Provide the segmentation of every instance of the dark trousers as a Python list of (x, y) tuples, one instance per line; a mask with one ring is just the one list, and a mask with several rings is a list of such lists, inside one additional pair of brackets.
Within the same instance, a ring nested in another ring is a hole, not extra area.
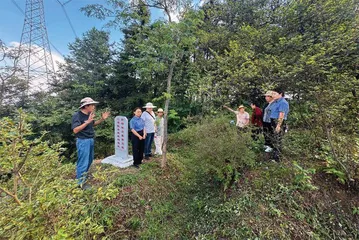
[(271, 134), (272, 128), (271, 123), (263, 122), (263, 129), (264, 141), (265, 139), (264, 145), (268, 146), (272, 148), (273, 148), (273, 145), (271, 139), (272, 132)]
[[(138, 165), (142, 163), (143, 156), (144, 150), (145, 140), (141, 140), (136, 136), (133, 134), (131, 135), (132, 149), (133, 153), (134, 165)], [(143, 130), (139, 131), (137, 131), (139, 135), (143, 136)]]
[(146, 157), (149, 157), (151, 154), (151, 149), (154, 138), (154, 133), (147, 133), (147, 135), (145, 139), (145, 147), (144, 152)]
[(286, 124), (284, 120), (281, 125), (281, 129), (278, 134), (275, 130), (278, 122), (278, 120), (276, 119), (271, 119), (271, 139), (273, 146), (274, 150), (273, 151), (273, 158), (278, 161), (279, 161), (279, 157), (282, 151), (282, 140), (285, 132), (286, 126)]
[(262, 129), (261, 127), (260, 127), (254, 126), (251, 130), (251, 136), (254, 141), (257, 141), (259, 138), (260, 133), (261, 135)]
[(240, 136), (242, 133), (246, 133), (248, 130), (248, 128), (246, 127), (238, 127), (237, 125), (237, 132)]

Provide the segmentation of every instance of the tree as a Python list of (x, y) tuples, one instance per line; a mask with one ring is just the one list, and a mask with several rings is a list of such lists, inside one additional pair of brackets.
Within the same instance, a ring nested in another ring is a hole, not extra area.
[(18, 67), (19, 49), (13, 48), (6, 46), (4, 42), (3, 43), (0, 38), (0, 112), (2, 116), (9, 115), (11, 111), (11, 108), (16, 107), (23, 106), (25, 101), (26, 95), (23, 94), (28, 90), (28, 86), (23, 73), (22, 69)]
[(99, 100), (102, 101), (107, 98), (105, 90), (109, 76), (111, 75), (112, 69), (112, 63), (114, 55), (115, 54), (109, 41), (109, 34), (103, 31), (93, 28), (85, 33), (82, 39), (77, 38), (74, 43), (69, 44), (69, 48), (70, 52), (69, 56), (65, 57), (65, 64), (61, 65), (60, 77), (61, 81), (56, 91), (61, 92), (62, 97), (64, 97), (68, 100), (74, 101), (78, 103), (79, 98), (90, 96)]
[[(166, 93), (164, 94), (165, 102), (164, 131), (163, 158), (160, 166), (165, 167), (167, 160), (168, 119), (169, 105), (172, 94), (172, 81), (175, 68), (180, 60), (184, 57), (192, 57), (188, 53), (193, 49), (195, 41), (194, 33), (200, 21), (190, 12), (186, 1), (179, 1), (175, 2), (168, 0), (156, 0), (144, 2), (140, 1), (127, 4), (123, 1), (107, 1), (115, 8), (110, 10), (98, 4), (90, 5), (83, 9), (87, 15), (103, 19), (109, 16), (115, 16), (115, 20), (109, 23), (118, 25), (122, 24), (131, 23), (144, 19), (138, 10), (144, 6), (150, 8), (162, 9), (168, 20), (157, 20), (150, 26), (141, 28), (134, 40), (136, 49), (137, 48), (141, 56), (134, 56), (130, 58), (130, 62), (136, 66), (136, 70), (139, 78), (143, 80), (151, 80), (154, 75), (161, 77), (162, 75), (166, 76)], [(180, 8), (183, 16), (188, 16), (178, 23), (173, 21), (173, 14), (177, 12)]]

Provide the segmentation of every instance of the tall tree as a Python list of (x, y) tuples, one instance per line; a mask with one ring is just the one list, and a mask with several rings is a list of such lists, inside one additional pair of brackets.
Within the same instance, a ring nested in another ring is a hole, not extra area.
[(26, 97), (27, 96), (23, 94), (28, 90), (29, 87), (26, 82), (22, 69), (18, 67), (19, 53), (19, 49), (14, 47), (8, 47), (0, 38), (0, 116), (5, 116), (10, 114), (11, 108), (21, 107), (24, 106)]
[(69, 56), (65, 57), (65, 64), (61, 65), (60, 77), (61, 81), (56, 90), (60, 91), (63, 97), (64, 97), (68, 100), (78, 102), (79, 98), (91, 96), (102, 101), (106, 98), (106, 92), (104, 91), (109, 77), (112, 71), (112, 65), (114, 53), (112, 46), (109, 42), (109, 35), (107, 32), (98, 30), (94, 28), (85, 33), (82, 39), (77, 38), (74, 43), (69, 44), (69, 48), (70, 52)]
[[(143, 1), (127, 3), (123, 1), (106, 1), (115, 8), (109, 9), (99, 4), (90, 5), (83, 9), (88, 15), (103, 19), (109, 16), (116, 16), (115, 20), (110, 22), (110, 24), (125, 24), (129, 22), (133, 23), (139, 19), (143, 19), (137, 10), (144, 6), (163, 10), (168, 20), (157, 20), (150, 26), (142, 28), (138, 33), (134, 39), (136, 47), (139, 50), (140, 56), (134, 56), (130, 58), (130, 62), (135, 65), (138, 76), (145, 82), (152, 79), (154, 75), (158, 77), (165, 76), (166, 87), (166, 91), (164, 95), (165, 101), (164, 132), (163, 155), (161, 166), (165, 168), (167, 161), (168, 117), (169, 105), (172, 94), (172, 81), (175, 68), (182, 58), (194, 47), (195, 39), (194, 34), (197, 26), (200, 21), (194, 17), (188, 17), (178, 23), (174, 22), (174, 14), (182, 13), (182, 17), (186, 15), (191, 16), (191, 13), (187, 7), (189, 6), (187, 1), (155, 0), (141, 2)], [(179, 14), (175, 17), (179, 18)]]

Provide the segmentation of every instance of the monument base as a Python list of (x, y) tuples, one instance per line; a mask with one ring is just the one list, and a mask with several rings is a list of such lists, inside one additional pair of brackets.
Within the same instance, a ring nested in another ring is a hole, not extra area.
[(117, 167), (121, 168), (125, 168), (130, 166), (133, 165), (133, 156), (129, 155), (128, 156), (126, 160), (126, 158), (122, 158), (115, 155), (113, 155), (108, 157), (104, 159), (103, 159), (101, 163), (106, 164), (110, 164)]

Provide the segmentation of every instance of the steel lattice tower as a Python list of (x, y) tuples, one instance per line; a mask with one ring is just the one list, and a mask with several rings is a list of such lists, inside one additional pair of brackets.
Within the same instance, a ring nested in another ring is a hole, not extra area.
[(25, 16), (21, 39), (20, 46), (20, 51), (19, 64), (26, 74), (28, 85), (32, 87), (36, 86), (43, 89), (53, 76), (54, 72), (54, 64), (52, 58), (47, 32), (45, 20), (43, 0), (26, 0)]

